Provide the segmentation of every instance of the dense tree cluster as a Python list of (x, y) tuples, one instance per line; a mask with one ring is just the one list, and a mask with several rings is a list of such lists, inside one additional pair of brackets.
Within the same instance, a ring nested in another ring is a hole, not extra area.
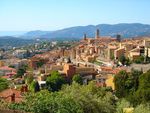
[(115, 98), (112, 94), (111, 92), (107, 92), (104, 88), (100, 88), (96, 87), (93, 83), (91, 83), (88, 85), (80, 85), (76, 83), (71, 84), (73, 85), (67, 85), (63, 86), (62, 90), (61, 90), (57, 92), (49, 92), (45, 90), (41, 91), (37, 93), (31, 93), (27, 95), (25, 101), (19, 104), (11, 104), (9, 107), (12, 109), (18, 109), (23, 110), (28, 112), (39, 113), (111, 113), (115, 112)]
[(47, 78), (46, 83), (46, 88), (49, 90), (39, 90), (39, 85), (37, 81), (34, 81), (32, 77), (30, 76), (27, 77), (26, 82), (30, 84), (30, 88), (31, 92), (30, 92), (25, 95), (25, 99), (23, 102), (19, 103), (13, 103), (7, 104), (7, 108), (12, 109), (18, 110), (22, 110), (26, 112), (39, 113), (124, 113), (125, 111), (129, 111), (129, 113), (150, 113), (150, 70), (145, 73), (141, 71), (136, 70), (132, 69), (131, 72), (127, 72), (123, 70), (114, 76), (115, 89), (116, 88), (114, 93), (106, 87), (98, 87), (94, 84), (96, 83), (92, 81), (87, 85), (82, 85), (82, 80), (81, 76), (77, 74), (73, 76), (72, 80), (72, 84), (65, 84), (64, 78), (56, 71), (51, 72), (50, 76)]
[(129, 58), (127, 58), (123, 55), (124, 56), (119, 57), (118, 61), (120, 61), (122, 65), (130, 65), (131, 64), (131, 60), (130, 62)]
[(40, 91), (40, 87), (38, 81), (33, 80), (30, 85), (29, 87), (30, 91), (34, 92), (35, 93), (39, 91)]
[(28, 67), (27, 65), (25, 65), (21, 66), (17, 71), (17, 74), (15, 75), (16, 79), (18, 77), (22, 77), (24, 74), (24, 72), (25, 74)]
[(138, 57), (134, 60), (132, 61), (138, 64), (144, 63), (144, 58), (145, 60), (144, 56), (140, 56)]
[(129, 101), (135, 106), (141, 103), (144, 103), (145, 104), (150, 102), (150, 70), (145, 73), (144, 73), (141, 71), (139, 71), (132, 69), (131, 73), (127, 73), (126, 71), (121, 71), (116, 75), (114, 79), (116, 91), (116, 96), (120, 98), (125, 98)]
[(45, 62), (44, 59), (41, 59), (36, 63), (38, 68), (43, 66)]
[(8, 88), (8, 84), (9, 85), (7, 80), (3, 78), (0, 77), (0, 91), (1, 91)]
[(81, 76), (79, 74), (75, 74), (72, 79), (72, 81), (78, 83), (82, 85), (83, 84), (83, 80)]
[(46, 88), (50, 91), (57, 91), (61, 89), (61, 87), (65, 82), (64, 78), (61, 76), (59, 72), (55, 71), (54, 71), (52, 72), (51, 72), (50, 76), (47, 78), (46, 83)]

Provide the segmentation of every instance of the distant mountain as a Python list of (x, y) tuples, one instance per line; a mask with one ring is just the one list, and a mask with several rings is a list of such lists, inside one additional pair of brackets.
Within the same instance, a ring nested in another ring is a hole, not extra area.
[(19, 36), (27, 32), (28, 31), (0, 31), (0, 36)]
[(79, 26), (67, 28), (59, 30), (53, 31), (32, 31), (27, 33), (23, 35), (24, 37), (37, 38), (41, 38), (58, 39), (78, 39), (82, 38), (84, 33), (86, 33), (88, 37), (94, 37), (96, 29), (99, 29), (100, 31), (100, 35), (103, 36), (110, 36), (114, 37), (118, 34), (120, 34), (125, 38), (131, 37), (144, 36), (150, 36), (150, 25), (146, 24), (134, 23), (130, 24), (124, 23), (120, 23), (122, 24), (116, 24), (112, 25), (108, 24), (90, 25), (86, 26)]
[(37, 31), (32, 31), (28, 32), (23, 35), (23, 38), (39, 38), (43, 35), (50, 33), (52, 33), (50, 31), (46, 31), (36, 30)]
[(0, 47), (5, 47), (6, 49), (9, 45), (9, 48), (11, 46), (12, 47), (16, 47), (26, 45), (31, 44), (35, 42), (35, 40), (29, 39), (31, 40), (26, 39), (22, 39), (10, 36), (2, 36), (4, 37), (0, 37)]

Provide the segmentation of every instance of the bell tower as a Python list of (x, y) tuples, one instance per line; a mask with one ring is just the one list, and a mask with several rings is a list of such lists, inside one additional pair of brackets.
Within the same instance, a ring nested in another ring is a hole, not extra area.
[(100, 33), (99, 29), (97, 29), (95, 35), (95, 39), (101, 38), (100, 37)]
[(85, 33), (83, 37), (85, 41), (87, 38), (86, 34)]

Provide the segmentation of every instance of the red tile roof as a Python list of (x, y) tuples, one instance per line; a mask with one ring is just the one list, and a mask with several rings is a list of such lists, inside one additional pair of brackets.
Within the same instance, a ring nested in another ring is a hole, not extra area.
[(15, 94), (15, 102), (20, 102), (24, 99), (23, 98), (21, 95), (21, 91), (14, 89), (7, 89), (1, 92), (0, 93), (0, 98), (2, 98), (7, 101), (10, 102), (11, 102), (11, 95), (14, 94)]
[(11, 71), (16, 72), (16, 69), (8, 67), (9, 66), (2, 66), (4, 67), (0, 67), (0, 70), (7, 70)]

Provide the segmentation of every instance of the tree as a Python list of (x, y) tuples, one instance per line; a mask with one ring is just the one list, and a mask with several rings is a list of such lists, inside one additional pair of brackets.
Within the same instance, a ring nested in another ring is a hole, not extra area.
[(137, 90), (139, 86), (139, 78), (143, 72), (142, 71), (134, 70), (136, 69), (131, 69), (131, 71), (132, 72), (128, 73), (125, 71), (121, 71), (116, 75), (115, 76), (114, 80), (115, 84), (116, 94), (118, 97), (124, 97), (133, 104), (132, 102), (134, 102), (135, 96), (134, 94)]
[(129, 73), (128, 78), (125, 84), (127, 92), (128, 92), (128, 95), (126, 95), (126, 98), (129, 102), (130, 100), (130, 103), (134, 105), (134, 106), (138, 104), (136, 103), (140, 100), (137, 99), (136, 91), (138, 90), (139, 84), (139, 78), (142, 74), (144, 72), (133, 69), (131, 69), (131, 73)]
[(114, 60), (115, 56), (114, 58), (114, 53), (112, 52), (110, 52), (110, 59), (113, 60)]
[(15, 68), (15, 66), (11, 65), (8, 66), (11, 68)]
[(27, 112), (38, 113), (83, 113), (83, 111), (80, 105), (74, 101), (75, 100), (70, 97), (71, 96), (66, 96), (66, 97), (62, 95), (63, 94), (57, 92), (49, 93), (48, 91), (45, 90), (41, 91), (37, 93), (33, 94), (34, 93), (30, 93), (28, 96), (27, 94), (24, 102), (25, 103), (14, 104), (10, 104), (9, 108), (12, 109), (14, 109), (23, 110)]
[(132, 104), (135, 106), (138, 104), (142, 103), (146, 103), (150, 102), (150, 70), (143, 74), (142, 73), (144, 72), (132, 69), (130, 73), (127, 73), (122, 71), (117, 74), (114, 79), (116, 92), (116, 96), (120, 98), (124, 97), (125, 98)]
[(114, 97), (111, 92), (107, 92), (103, 89), (95, 86), (95, 84), (91, 83), (87, 85), (82, 85), (75, 83), (72, 84), (63, 86), (62, 90), (61, 90), (57, 92), (49, 92), (45, 90), (35, 93), (31, 93), (27, 95), (24, 101), (24, 102), (17, 104), (12, 104), (10, 105), (10, 109), (18, 109), (23, 110), (28, 112), (39, 113), (114, 113), (115, 111), (115, 106)]
[(134, 112), (132, 113), (150, 113), (150, 105), (148, 104), (144, 105), (146, 104), (141, 104), (136, 107), (135, 108)]
[(27, 69), (27, 65), (23, 65), (23, 66), (19, 68), (15, 77), (22, 77), (26, 71)]
[(140, 76), (139, 79), (139, 85), (138, 89), (136, 93), (138, 98), (138, 102), (140, 103), (141, 102), (145, 103), (150, 102), (150, 70)]
[(27, 85), (31, 84), (34, 79), (33, 75), (27, 75), (26, 80), (25, 79), (26, 84), (29, 84)]
[(115, 75), (114, 80), (115, 88), (116, 92), (116, 96), (121, 97), (125, 97), (127, 93), (126, 89), (126, 85), (125, 84), (128, 77), (128, 73), (125, 71), (123, 70), (121, 71), (117, 74)]
[(38, 81), (32, 81), (32, 83), (30, 85), (30, 89), (32, 92), (36, 92), (40, 91), (40, 87)]
[(115, 100), (114, 97), (111, 92), (109, 92), (105, 91), (105, 89), (98, 87), (97, 88), (94, 82), (92, 82), (87, 85), (82, 85), (75, 83), (74, 83), (71, 85), (67, 85), (63, 87), (61, 91), (60, 91), (62, 95), (67, 96), (71, 96), (71, 98), (73, 98), (75, 102), (79, 104), (83, 110), (83, 113), (113, 113), (114, 111)]
[(7, 80), (3, 78), (0, 77), (0, 91), (1, 91), (8, 88), (8, 84), (9, 85)]
[(125, 65), (129, 66), (132, 62), (131, 62), (129, 58), (126, 58)]
[(37, 62), (37, 66), (38, 68), (44, 65), (45, 61), (42, 59), (41, 59)]
[(138, 64), (144, 63), (144, 56), (140, 56), (134, 60), (133, 61)]
[(24, 75), (25, 71), (24, 69), (20, 68), (20, 70), (19, 68), (15, 77), (17, 78), (18, 77), (22, 77)]
[(123, 109), (125, 108), (129, 108), (133, 106), (129, 103), (131, 102), (129, 102), (125, 99), (124, 98), (122, 99), (117, 102), (116, 109), (116, 113), (123, 113)]
[(72, 81), (78, 83), (82, 85), (83, 84), (83, 80), (81, 76), (79, 74), (75, 74), (72, 79)]
[(55, 71), (54, 70), (51, 74), (51, 76), (47, 77), (46, 84), (47, 87), (49, 91), (57, 91), (61, 89), (61, 87), (65, 82), (64, 78), (61, 76), (59, 72)]
[(123, 65), (127, 65), (127, 66), (131, 64), (131, 62), (129, 58), (126, 58), (123, 54), (120, 58), (119, 56), (119, 60)]
[(124, 55), (123, 54), (120, 58), (119, 56), (119, 60), (124, 66), (126, 59)]
[(131, 69), (131, 74), (130, 72), (129, 78), (131, 81), (132, 82), (131, 91), (135, 91), (134, 92), (138, 89), (139, 83), (139, 78), (143, 73), (142, 69), (141, 71), (133, 69)]
[(8, 109), (8, 107), (9, 103), (2, 99), (0, 99), (0, 111), (3, 109)]

